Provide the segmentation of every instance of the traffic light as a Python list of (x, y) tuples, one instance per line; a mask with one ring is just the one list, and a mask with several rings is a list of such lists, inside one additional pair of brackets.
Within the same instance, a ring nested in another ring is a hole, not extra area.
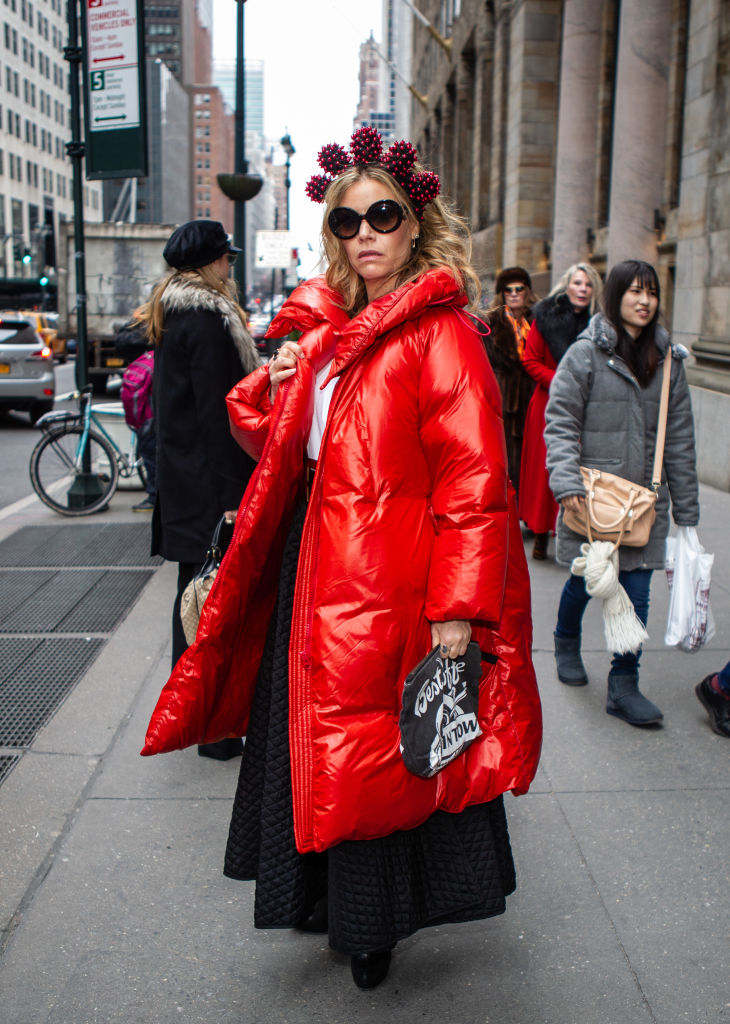
[(13, 258), (15, 262), (21, 262), (22, 258), (22, 251), (21, 244), (20, 240), (13, 238)]
[(22, 261), (24, 265), (29, 265), (32, 261), (32, 257), (31, 250), (27, 247), (25, 247), (23, 252)]
[(48, 277), (44, 275), (39, 278), (39, 284), (41, 288), (43, 288), (48, 285), (49, 281)]

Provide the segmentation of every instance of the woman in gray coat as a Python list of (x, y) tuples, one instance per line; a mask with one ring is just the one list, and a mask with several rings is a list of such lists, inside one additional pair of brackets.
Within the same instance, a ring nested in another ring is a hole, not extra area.
[[(688, 352), (680, 346), (672, 346), (668, 333), (657, 323), (660, 291), (655, 269), (644, 261), (628, 260), (612, 268), (603, 295), (603, 314), (597, 313), (561, 361), (550, 388), (545, 433), (550, 486), (561, 507), (557, 531), (557, 562), (570, 566), (586, 539), (565, 526), (562, 510), (572, 507), (577, 511), (586, 498), (579, 466), (595, 467), (650, 487), (656, 437), (664, 359), (673, 358), (662, 482), (658, 495), (656, 520), (645, 548), (619, 548), (619, 579), (644, 626), (647, 621), (652, 570), (664, 567), (665, 540), (669, 529), (669, 499), (676, 525), (696, 526), (699, 518), (698, 488), (693, 418), (683, 361)], [(562, 592), (554, 636), (558, 678), (567, 685), (585, 685), (588, 680), (580, 654), (582, 617), (589, 599), (582, 576), (571, 574)], [(607, 712), (635, 725), (659, 724), (663, 717), (661, 710), (638, 691), (640, 650), (636, 653), (614, 653), (608, 680)]]

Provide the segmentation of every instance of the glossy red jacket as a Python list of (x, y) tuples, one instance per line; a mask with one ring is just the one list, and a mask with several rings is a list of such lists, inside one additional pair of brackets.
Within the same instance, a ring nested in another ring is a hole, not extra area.
[[(530, 587), (513, 493), (507, 483), (500, 397), (479, 336), (461, 310), (464, 298), (448, 270), (437, 269), (377, 300), (350, 321), (322, 277), (295, 290), (269, 330), (277, 338), (298, 327), (306, 358), (269, 404), (267, 367), (260, 368), (234, 388), (228, 399), (233, 434), (258, 463), (240, 507), (232, 541), (203, 612), (197, 638), (177, 665), (151, 719), (144, 755), (244, 733), (276, 589), (284, 539), (303, 486), (306, 445), (312, 418), (315, 373), (334, 358), (330, 374), (337, 377), (302, 537), (290, 646), (290, 734), (295, 835), (299, 852), (319, 851), (346, 839), (366, 839), (417, 826), (438, 809), (455, 812), (508, 791), (526, 792), (537, 768), (541, 742), (541, 713), (531, 655)], [(475, 640), (499, 659), (493, 667), (484, 663), (478, 710), (483, 736), (437, 776), (427, 780), (408, 774), (399, 752), (400, 693), (406, 675), (431, 647), (429, 621), (471, 619)]]

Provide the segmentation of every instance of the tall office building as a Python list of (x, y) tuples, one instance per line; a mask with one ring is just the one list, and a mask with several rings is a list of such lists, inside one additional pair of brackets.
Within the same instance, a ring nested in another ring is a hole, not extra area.
[(410, 125), (411, 96), (409, 88), (411, 70), (412, 12), (399, 0), (383, 0), (382, 16), (383, 36), (382, 45), (377, 43), (372, 32), (369, 39), (360, 46), (360, 97), (354, 121), (354, 127), (369, 125), (380, 130), (386, 145), (398, 138), (410, 139)]
[[(245, 112), (246, 132), (263, 137), (264, 133), (264, 61), (245, 58)], [(235, 111), (236, 61), (215, 61), (213, 67), (213, 82), (220, 90), (230, 111)]]
[(410, 117), (412, 97), (408, 87), (412, 82), (411, 74), (412, 62), (413, 14), (401, 0), (383, 0), (382, 17), (383, 49), (389, 63), (381, 62), (381, 74), (384, 80), (381, 105), (391, 116), (394, 126), (394, 133), (397, 138), (410, 139), (411, 121)]
[[(70, 219), (73, 215), (71, 164), (64, 148), (70, 137), (70, 118), (67, 82), (68, 70), (63, 54), (67, 33), (65, 6), (60, 0), (44, 0), (43, 5), (27, 0), (3, 0), (3, 31), (0, 57), (0, 277), (36, 277), (55, 271), (57, 230), (60, 219)], [(87, 182), (84, 188), (84, 218), (89, 221), (101, 220), (101, 185), (96, 182)], [(23, 264), (23, 257), (28, 255), (31, 261)]]

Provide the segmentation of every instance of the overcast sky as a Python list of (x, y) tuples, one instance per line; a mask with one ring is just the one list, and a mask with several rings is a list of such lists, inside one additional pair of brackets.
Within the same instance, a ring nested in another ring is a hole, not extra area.
[[(265, 130), (268, 137), (278, 139), (288, 131), (296, 150), (291, 167), (291, 226), (299, 242), (302, 264), (299, 272), (306, 277), (313, 273), (318, 255), (318, 236), (323, 208), (307, 199), (303, 190), (307, 179), (319, 170), (316, 165), (317, 152), (326, 142), (337, 141), (344, 145), (349, 141), (358, 95), (359, 47), (373, 30), (376, 40), (381, 41), (381, 0), (248, 0), (245, 4), (245, 54), (247, 58), (264, 60), (265, 66)], [(236, 60), (236, 0), (213, 0), (215, 59)], [(307, 242), (314, 247), (315, 253), (307, 251)]]

